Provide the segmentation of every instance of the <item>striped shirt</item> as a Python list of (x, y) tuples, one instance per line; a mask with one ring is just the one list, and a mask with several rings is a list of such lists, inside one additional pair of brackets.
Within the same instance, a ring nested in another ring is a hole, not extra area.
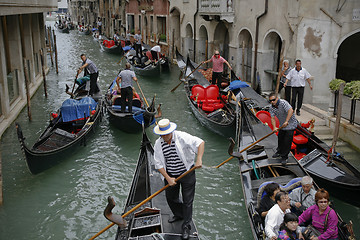
[[(291, 105), (285, 100), (279, 99), (277, 105), (277, 107), (275, 107), (272, 105), (271, 105), (269, 110), (271, 117), (275, 117), (274, 116), (278, 117), (280, 124), (280, 126), (282, 126), (286, 119), (288, 112), (291, 107)], [(287, 126), (281, 130), (293, 130), (297, 128), (298, 122), (293, 113), (292, 115), (288, 122), (288, 126)]]
[(88, 74), (92, 74), (98, 72), (98, 70), (96, 66), (91, 60), (87, 59), (83, 62), (83, 65), (88, 64), (86, 68), (86, 70), (90, 73)]
[(169, 175), (173, 177), (175, 177), (179, 176), (183, 173), (186, 172), (186, 168), (184, 164), (177, 153), (174, 140), (172, 139), (170, 145), (166, 142), (162, 142), (161, 144), (166, 164), (166, 170)]

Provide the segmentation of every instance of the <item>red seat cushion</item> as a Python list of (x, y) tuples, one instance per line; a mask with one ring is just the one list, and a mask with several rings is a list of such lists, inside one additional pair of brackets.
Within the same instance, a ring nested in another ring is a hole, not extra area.
[(297, 149), (296, 148), (296, 146), (293, 141), (291, 145), (291, 150)]
[(301, 144), (306, 144), (308, 141), (308, 139), (302, 135), (298, 134), (300, 135), (294, 135), (293, 140), (294, 143), (298, 145)]
[(203, 103), (202, 108), (205, 112), (213, 112), (215, 110), (214, 106), (206, 104), (204, 104)]
[(218, 100), (219, 98), (219, 90), (218, 86), (214, 85), (212, 85), (208, 86), (205, 90), (206, 90), (206, 99), (209, 100)]
[[(273, 127), (271, 121), (271, 116), (269, 112), (261, 110), (256, 113), (257, 118), (261, 120), (263, 123), (267, 123), (269, 127), (270, 127), (272, 131), (273, 129)], [(278, 128), (280, 124), (278, 118), (275, 116), (276, 127)]]
[(192, 100), (196, 100), (196, 98), (198, 102), (204, 100), (206, 96), (205, 88), (203, 86), (199, 85), (195, 85), (194, 87), (193, 85), (191, 92), (192, 90), (192, 94), (191, 98)]

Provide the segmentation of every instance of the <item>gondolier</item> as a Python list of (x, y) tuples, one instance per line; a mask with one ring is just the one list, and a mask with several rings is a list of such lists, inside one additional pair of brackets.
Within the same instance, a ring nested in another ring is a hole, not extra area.
[(142, 36), (140, 30), (139, 30), (138, 29), (137, 34), (134, 35), (135, 42), (134, 44), (134, 48), (136, 51), (136, 56), (140, 57), (141, 59), (142, 55)]
[(98, 71), (98, 70), (96, 66), (91, 60), (87, 58), (85, 54), (81, 54), (81, 58), (83, 62), (82, 66), (78, 69), (76, 77), (76, 79), (83, 69), (85, 69), (85, 73), (84, 76), (89, 75), (90, 75), (90, 88), (89, 95), (93, 95), (95, 93), (99, 92), (100, 90), (97, 85)]
[(271, 122), (273, 126), (273, 129), (277, 131), (275, 116), (279, 118), (280, 126), (284, 127), (278, 131), (278, 145), (276, 153), (273, 156), (273, 158), (277, 158), (281, 157), (282, 163), (285, 164), (288, 158), (288, 155), (291, 149), (292, 140), (293, 140), (294, 131), (297, 127), (298, 123), (294, 115), (294, 111), (291, 106), (287, 101), (278, 98), (275, 93), (271, 93), (269, 97), (269, 101), (271, 104), (269, 111), (271, 116)]
[[(133, 97), (132, 80), (137, 81), (137, 79), (134, 72), (130, 70), (131, 66), (128, 62), (125, 66), (127, 68), (126, 69), (120, 72), (116, 80), (117, 85), (120, 90), (121, 88), (121, 112), (125, 112), (126, 105), (128, 105), (128, 110), (131, 114), (132, 112), (132, 103)], [(121, 87), (120, 84), (119, 84), (121, 81)]]
[[(166, 198), (169, 206), (174, 215), (168, 222), (171, 223), (183, 219), (182, 230), (182, 238), (188, 240), (191, 228), (193, 202), (195, 193), (195, 185), (196, 181), (195, 172), (194, 170), (177, 182), (174, 181), (178, 177), (194, 166), (194, 158), (197, 153), (195, 167), (200, 168), (202, 165), (202, 158), (204, 151), (205, 142), (201, 139), (181, 131), (175, 131), (177, 125), (171, 122), (167, 119), (162, 119), (154, 129), (154, 133), (161, 136), (156, 141), (154, 147), (154, 154), (155, 168), (159, 170), (165, 180), (165, 185), (169, 183), (170, 187), (166, 189)], [(180, 185), (182, 189), (182, 201), (179, 199)]]

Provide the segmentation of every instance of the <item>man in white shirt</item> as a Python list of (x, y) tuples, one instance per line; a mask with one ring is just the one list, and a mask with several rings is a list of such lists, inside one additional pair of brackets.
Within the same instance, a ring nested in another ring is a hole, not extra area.
[[(193, 203), (195, 192), (195, 185), (196, 181), (195, 172), (194, 170), (176, 182), (176, 179), (194, 166), (197, 168), (202, 168), (202, 158), (204, 151), (204, 141), (197, 137), (181, 131), (175, 131), (177, 125), (171, 122), (167, 119), (162, 119), (154, 129), (154, 133), (161, 136), (156, 141), (154, 147), (154, 160), (155, 166), (165, 179), (164, 184), (169, 184), (169, 187), (165, 191), (167, 202), (174, 216), (168, 220), (169, 224), (183, 219), (182, 230), (182, 239), (189, 239), (190, 235), (192, 216)], [(180, 199), (180, 185), (181, 187), (182, 199)], [(196, 160), (194, 163), (195, 157), (196, 155)]]
[[(138, 28), (137, 34), (134, 35), (135, 42), (134, 47), (134, 48), (136, 51), (136, 55), (140, 57), (141, 59), (142, 55), (142, 38), (140, 30)], [(139, 54), (140, 52), (140, 56)]]
[[(299, 117), (300, 115), (300, 109), (302, 105), (304, 92), (305, 84), (305, 80), (308, 82), (311, 90), (313, 88), (311, 84), (310, 79), (311, 76), (307, 70), (301, 66), (301, 60), (297, 59), (295, 63), (296, 67), (290, 70), (290, 72), (286, 76), (286, 80), (283, 87), (287, 87), (288, 81), (291, 81), (292, 93), (291, 104), (294, 112), (296, 108), (296, 113)], [(296, 99), (297, 98), (298, 98), (297, 103), (297, 108), (295, 107)]]
[(312, 188), (313, 184), (313, 180), (312, 178), (308, 176), (304, 176), (301, 181), (301, 187), (294, 189), (289, 195), (291, 208), (292, 206), (295, 210), (295, 214), (299, 215), (305, 210), (309, 207), (315, 204), (315, 197), (316, 191)]
[(265, 219), (265, 227), (266, 239), (269, 240), (276, 240), (277, 238), (280, 226), (283, 221), (284, 217), (285, 214), (290, 212), (290, 201), (289, 197), (287, 193), (283, 191), (279, 191), (275, 196), (275, 201), (276, 203), (268, 212)]

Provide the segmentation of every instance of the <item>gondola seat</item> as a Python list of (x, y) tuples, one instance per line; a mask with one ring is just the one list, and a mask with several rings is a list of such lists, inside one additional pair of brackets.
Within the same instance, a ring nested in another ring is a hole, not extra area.
[(194, 101), (196, 101), (198, 105), (199, 108), (206, 112), (212, 112), (216, 110), (224, 107), (224, 104), (220, 102), (219, 94), (219, 90), (217, 86), (215, 85), (211, 85), (205, 88), (200, 85), (196, 85), (192, 87), (192, 94), (190, 98)]
[(308, 142), (308, 139), (304, 136), (300, 134), (297, 134), (296, 136), (296, 130), (294, 133), (293, 141), (296, 145), (300, 145), (305, 144)]
[[(263, 123), (268, 125), (271, 129), (272, 131), (273, 129), (273, 127), (271, 121), (271, 116), (269, 112), (267, 111), (265, 111), (261, 110), (256, 113), (256, 117), (262, 121)], [(280, 124), (279, 119), (275, 116), (276, 127), (278, 128)]]

